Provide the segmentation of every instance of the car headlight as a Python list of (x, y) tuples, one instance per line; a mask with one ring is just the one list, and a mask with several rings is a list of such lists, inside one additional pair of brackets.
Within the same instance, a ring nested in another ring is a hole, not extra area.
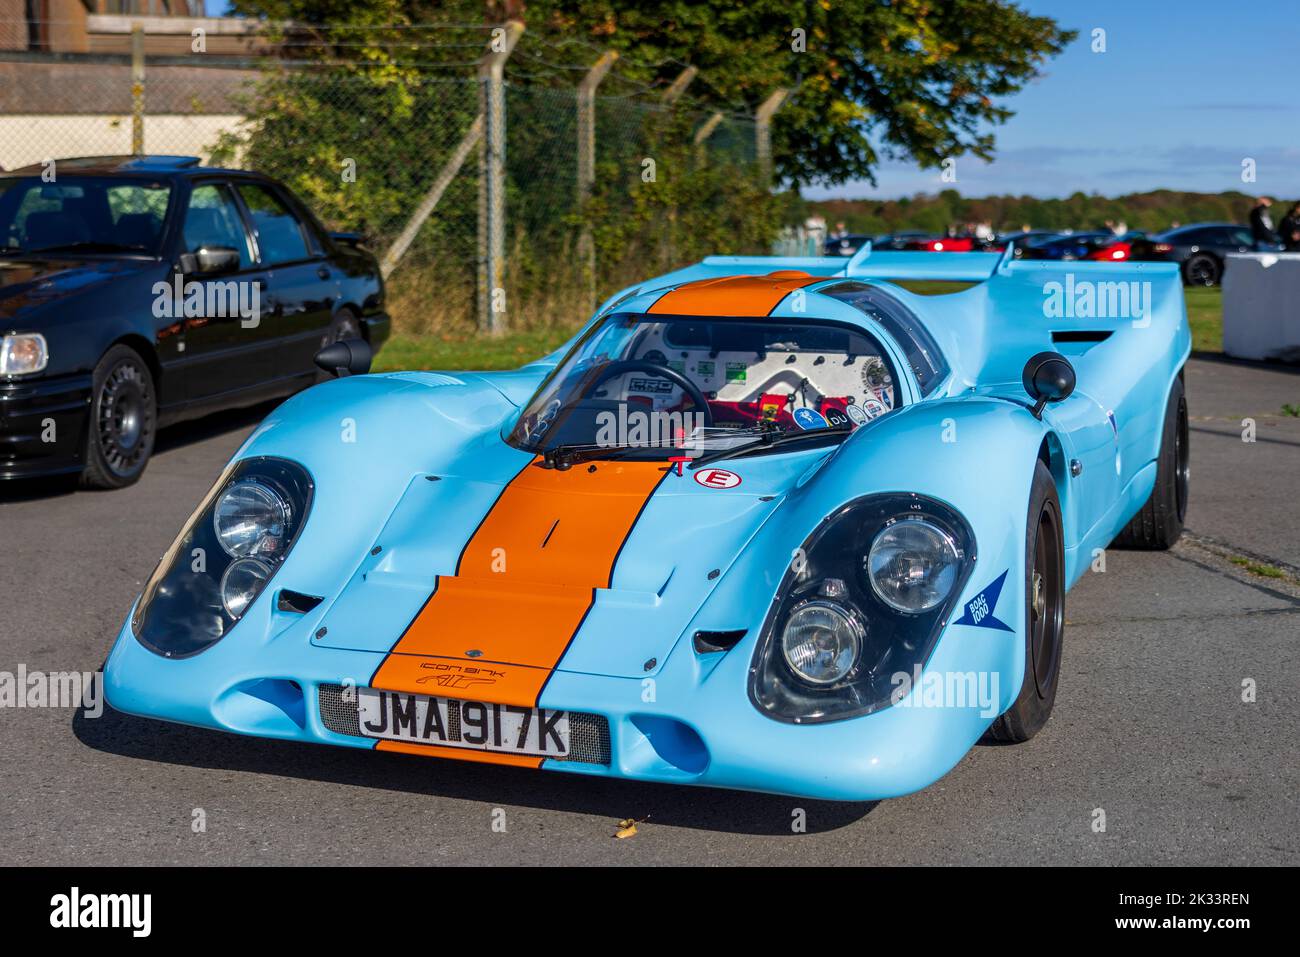
[(213, 515), (214, 529), (220, 545), (231, 558), (263, 557), (269, 559), (278, 557), (286, 541), (286, 534), (291, 524), (292, 508), (285, 496), (265, 483), (255, 480), (242, 480), (232, 484), (219, 496)]
[(4, 335), (0, 340), (0, 375), (21, 375), (42, 371), (48, 364), (48, 348), (44, 336), (38, 333)]
[(262, 593), (291, 550), (308, 517), (314, 489), (310, 475), (298, 464), (278, 458), (258, 457), (234, 462), (215, 484), (161, 560), (142, 593), (131, 622), (134, 635), (147, 648), (166, 657), (186, 657), (201, 652), (229, 633)]
[(895, 610), (916, 615), (935, 607), (951, 593), (961, 566), (961, 558), (953, 537), (922, 517), (907, 516), (877, 533), (866, 560), (868, 577), (877, 596)]
[(799, 724), (852, 718), (890, 705), (900, 672), (910, 678), (929, 658), (971, 572), (975, 559), (973, 534), (965, 520), (946, 504), (914, 494), (883, 494), (854, 500), (823, 521), (797, 553), (801, 558), (786, 573), (761, 632), (750, 671), (750, 697), (758, 708), (770, 717)]
[(229, 616), (237, 620), (262, 590), (273, 572), (272, 568), (264, 562), (254, 559), (241, 559), (228, 566), (221, 579), (220, 590), (223, 606)]
[(785, 662), (799, 677), (814, 685), (829, 685), (843, 679), (856, 664), (862, 641), (862, 628), (851, 611), (836, 602), (824, 600), (810, 600), (796, 608), (789, 617), (782, 632), (781, 646)]

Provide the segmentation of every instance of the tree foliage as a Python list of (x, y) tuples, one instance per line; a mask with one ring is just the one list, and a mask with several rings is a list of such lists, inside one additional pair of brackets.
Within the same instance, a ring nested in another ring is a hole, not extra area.
[[(1008, 98), (1037, 76), (1045, 63), (1075, 37), (1049, 18), (1032, 16), (1006, 0), (805, 0), (745, 0), (531, 0), (496, 6), (488, 20), (520, 12), (532, 37), (547, 45), (541, 61), (581, 67), (607, 48), (620, 52), (619, 74), (653, 88), (667, 85), (689, 63), (701, 71), (689, 95), (713, 107), (751, 113), (778, 87), (795, 91), (774, 120), (774, 160), (778, 178), (794, 186), (871, 179), (882, 155), (908, 157), (927, 167), (966, 153), (988, 159), (994, 147), (992, 128), (1009, 117)], [(233, 0), (238, 13), (328, 27), (298, 29), (293, 55), (347, 54), (368, 63), (450, 62), (467, 50), (416, 45), (429, 33), (399, 27), (416, 24), (464, 25), (485, 22), (485, 5), (467, 0)], [(560, 71), (548, 80), (572, 83), (581, 75)], [(373, 30), (378, 23), (396, 26), (387, 32)]]

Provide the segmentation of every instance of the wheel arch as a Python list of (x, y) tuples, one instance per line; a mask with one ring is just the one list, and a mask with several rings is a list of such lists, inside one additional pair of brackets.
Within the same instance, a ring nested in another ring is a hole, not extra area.
[(139, 354), (151, 372), (156, 396), (161, 385), (162, 369), (154, 345), (145, 337), (137, 333), (128, 333), (118, 337), (107, 345), (100, 357), (119, 344), (126, 346)]

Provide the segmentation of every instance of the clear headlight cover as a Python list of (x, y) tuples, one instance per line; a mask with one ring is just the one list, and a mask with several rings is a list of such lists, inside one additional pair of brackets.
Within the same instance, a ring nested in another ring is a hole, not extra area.
[[(913, 679), (914, 669), (925, 666), (975, 563), (975, 542), (968, 524), (957, 512), (941, 502), (918, 495), (897, 493), (867, 496), (847, 504), (821, 523), (800, 549), (805, 560), (789, 567), (761, 631), (750, 673), (750, 697), (758, 709), (774, 719), (796, 723), (814, 723), (860, 716), (889, 706), (900, 673)], [(873, 578), (872, 554), (879, 560), (879, 588)]]
[(273, 572), (269, 565), (256, 559), (241, 559), (229, 565), (222, 577), (220, 588), (223, 606), (229, 616), (237, 620), (263, 589)]
[(301, 465), (279, 458), (257, 457), (232, 463), (194, 512), (147, 582), (132, 618), (132, 631), (144, 646), (165, 657), (180, 658), (198, 654), (229, 633), (265, 589), (291, 551), (308, 518), (314, 489), (311, 477)]
[(48, 363), (49, 354), (46, 339), (39, 333), (8, 334), (0, 338), (0, 375), (19, 375), (35, 373), (44, 370)]
[(861, 646), (863, 629), (851, 611), (833, 601), (811, 600), (799, 606), (790, 614), (782, 633), (782, 652), (787, 665), (802, 679), (816, 685), (831, 685), (847, 676), (856, 663)]
[(213, 515), (214, 528), (219, 542), (228, 555), (234, 558), (260, 557), (267, 559), (276, 559), (283, 549), (292, 515), (292, 507), (282, 494), (266, 484), (255, 480), (233, 482), (218, 498)]
[(953, 537), (924, 518), (908, 516), (880, 531), (873, 542), (865, 563), (869, 579), (877, 596), (896, 611), (917, 615), (936, 606), (951, 593), (961, 566), (961, 557)]

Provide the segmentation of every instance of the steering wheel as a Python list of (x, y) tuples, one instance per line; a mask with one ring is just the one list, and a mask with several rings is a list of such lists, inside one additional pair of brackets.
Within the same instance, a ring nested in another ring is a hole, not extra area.
[(635, 360), (617, 360), (609, 363), (582, 392), (579, 398), (584, 398), (606, 381), (629, 372), (640, 372), (651, 376), (665, 379), (677, 386), (691, 399), (697, 411), (702, 417), (704, 427), (713, 426), (713, 417), (705, 395), (695, 384), (682, 374), (668, 367), (651, 361)]

